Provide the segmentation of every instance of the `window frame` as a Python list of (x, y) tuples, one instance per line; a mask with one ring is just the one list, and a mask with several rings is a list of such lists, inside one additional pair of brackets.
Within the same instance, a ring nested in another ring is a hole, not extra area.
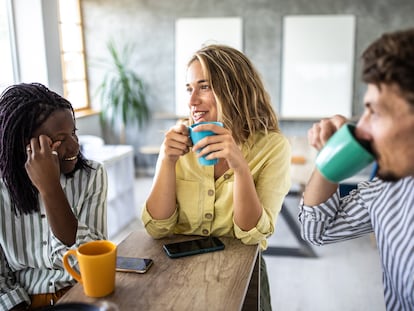
[(19, 73), (19, 64), (17, 56), (17, 52), (16, 41), (14, 21), (13, 8), (13, 4), (12, 0), (4, 0), (5, 9), (5, 13), (7, 28), (8, 41), (9, 45), (8, 50), (10, 54), (11, 67), (12, 71), (10, 79), (6, 84), (0, 84), (0, 93), (11, 84), (13, 84), (20, 80)]
[[(84, 37), (83, 28), (83, 18), (80, 0), (70, 0), (76, 7), (72, 9), (77, 11), (78, 15), (70, 21), (68, 21), (68, 14), (63, 15), (60, 8), (62, 5), (61, 3), (65, 2), (65, 6), (68, 6), (69, 0), (58, 0), (58, 9), (57, 14), (60, 42), (60, 55), (62, 71), (62, 82), (64, 97), (70, 101), (74, 108), (75, 112), (79, 112), (83, 115), (88, 113), (91, 109), (88, 82), (86, 64), (86, 58)], [(70, 63), (67, 59), (72, 55), (78, 55), (76, 65), (80, 68), (81, 72), (75, 78), (71, 77)], [(76, 37), (80, 40), (73, 44), (69, 44), (64, 41), (69, 39), (64, 37), (65, 32), (61, 29), (66, 27), (72, 27), (72, 31), (77, 32)], [(71, 86), (75, 84), (80, 84), (81, 91), (79, 88), (71, 91)], [(76, 46), (81, 47), (77, 50), (72, 50), (67, 46)], [(79, 100), (73, 94), (82, 94), (82, 98)], [(79, 105), (79, 101), (83, 101), (83, 105)]]

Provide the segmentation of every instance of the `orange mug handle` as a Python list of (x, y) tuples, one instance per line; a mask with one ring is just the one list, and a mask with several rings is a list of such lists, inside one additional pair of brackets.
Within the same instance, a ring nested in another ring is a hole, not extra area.
[(80, 274), (71, 267), (68, 260), (70, 255), (71, 256), (77, 257), (76, 250), (70, 249), (63, 255), (63, 264), (65, 268), (72, 277), (80, 283), (82, 283), (82, 279)]

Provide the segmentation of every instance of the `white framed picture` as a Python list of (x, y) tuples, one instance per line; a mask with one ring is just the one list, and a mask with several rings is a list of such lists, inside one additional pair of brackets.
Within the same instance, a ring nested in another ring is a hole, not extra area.
[(335, 114), (341, 114), (347, 117), (351, 117), (352, 107), (354, 68), (355, 28), (355, 16), (351, 15), (293, 15), (284, 17), (283, 22), (282, 75), (281, 82), (281, 117), (288, 119), (317, 119), (331, 116)]

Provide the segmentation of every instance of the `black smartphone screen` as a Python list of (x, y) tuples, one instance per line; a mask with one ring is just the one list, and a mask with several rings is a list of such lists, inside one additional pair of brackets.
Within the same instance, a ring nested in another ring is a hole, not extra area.
[(221, 240), (216, 237), (210, 237), (205, 238), (186, 241), (174, 243), (166, 244), (163, 247), (169, 257), (174, 258), (198, 254), (215, 251), (222, 250), (224, 249), (224, 245)]
[(141, 258), (127, 257), (117, 256), (116, 266), (116, 270), (122, 272), (127, 272), (144, 273), (148, 270), (151, 265), (152, 265), (153, 261), (152, 259), (145, 258)]

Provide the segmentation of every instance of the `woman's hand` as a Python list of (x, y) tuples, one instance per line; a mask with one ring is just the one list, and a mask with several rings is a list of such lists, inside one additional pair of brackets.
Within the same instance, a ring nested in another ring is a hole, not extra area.
[(194, 131), (213, 131), (216, 135), (209, 136), (204, 138), (194, 145), (192, 149), (195, 153), (198, 150), (200, 150), (198, 157), (206, 156), (208, 160), (217, 158), (219, 159), (221, 158), (226, 160), (229, 167), (235, 170), (242, 166), (246, 164), (246, 162), (241, 151), (239, 147), (233, 139), (231, 131), (220, 126), (213, 124), (201, 124), (192, 129)]
[(320, 122), (313, 124), (312, 128), (308, 129), (308, 141), (310, 145), (314, 147), (318, 150), (322, 149), (322, 148), (329, 139), (341, 126), (347, 122), (346, 118), (340, 115), (336, 115), (330, 118), (321, 120)]
[(190, 148), (192, 145), (191, 141), (189, 137), (189, 132), (187, 126), (183, 124), (178, 124), (167, 131), (160, 151), (160, 155), (174, 163), (178, 160), (179, 157), (189, 152)]
[(76, 242), (77, 220), (68, 202), (60, 183), (60, 169), (59, 158), (57, 150), (61, 143), (60, 141), (53, 143), (51, 139), (45, 135), (41, 135), (37, 138), (32, 138), (29, 145), (26, 146), (27, 158), (25, 165), (27, 173), (33, 184), (38, 190), (43, 200), (49, 224), (55, 236), (63, 243), (68, 246), (72, 245)]
[(54, 187), (50, 187), (59, 184), (60, 174), (59, 158), (56, 150), (62, 142), (51, 143), (53, 142), (47, 135), (41, 135), (37, 138), (31, 138), (30, 143), (26, 146), (27, 160), (25, 164), (25, 168), (28, 175), (34, 186), (38, 189), (40, 193), (43, 193)]

